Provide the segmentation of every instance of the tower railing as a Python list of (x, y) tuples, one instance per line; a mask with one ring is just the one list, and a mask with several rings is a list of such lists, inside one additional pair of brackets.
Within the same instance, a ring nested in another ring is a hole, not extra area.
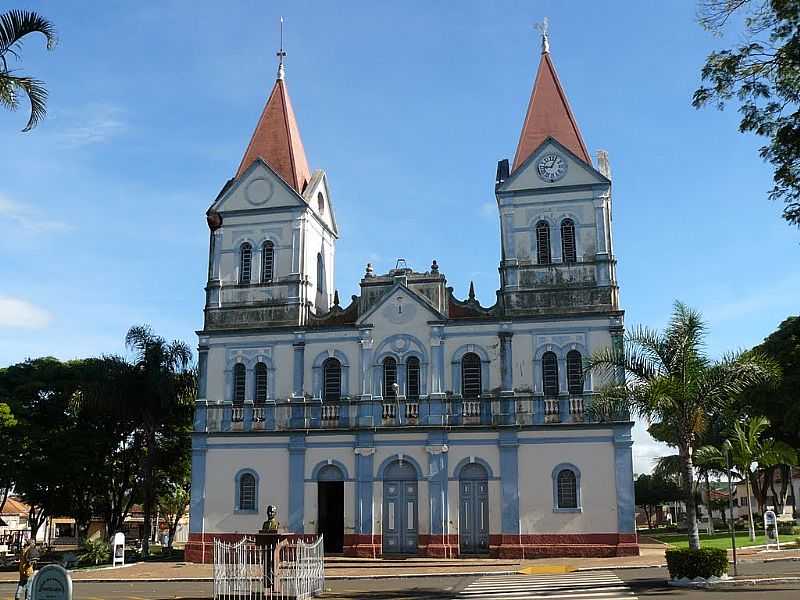
[(205, 402), (198, 404), (195, 422), (196, 430), (216, 432), (229, 431), (260, 432), (312, 430), (354, 430), (424, 426), (461, 427), (492, 427), (546, 425), (560, 423), (583, 423), (592, 421), (590, 409), (592, 392), (579, 395), (562, 394), (556, 397), (546, 397), (539, 394), (485, 395), (475, 398), (462, 398), (457, 396), (406, 398), (385, 398), (377, 397), (343, 398), (333, 402), (316, 399), (302, 398), (237, 405), (230, 402), (211, 403)]

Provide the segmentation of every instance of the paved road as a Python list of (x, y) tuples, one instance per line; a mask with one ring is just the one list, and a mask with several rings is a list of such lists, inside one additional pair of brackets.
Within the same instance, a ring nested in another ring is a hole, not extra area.
[[(429, 577), (382, 580), (350, 580), (328, 581), (324, 598), (348, 600), (473, 600), (506, 598), (510, 600), (548, 599), (553, 600), (644, 600), (662, 598), (681, 600), (746, 600), (767, 598), (771, 600), (798, 600), (800, 596), (800, 584), (787, 584), (751, 586), (710, 591), (677, 589), (665, 585), (666, 573), (665, 569), (632, 569), (600, 572), (582, 572), (558, 576), (497, 576)], [(211, 584), (207, 582), (147, 583), (88, 583), (74, 582), (74, 600), (208, 600), (211, 596)], [(779, 561), (770, 563), (751, 563), (740, 566), (740, 574), (745, 576), (776, 577), (783, 575), (800, 576), (800, 562)], [(16, 585), (0, 583), (0, 600), (12, 600)]]

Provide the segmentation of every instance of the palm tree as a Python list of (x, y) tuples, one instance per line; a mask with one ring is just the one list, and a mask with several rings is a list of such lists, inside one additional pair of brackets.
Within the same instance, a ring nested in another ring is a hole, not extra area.
[[(771, 423), (766, 417), (757, 416), (734, 424), (731, 438), (724, 443), (731, 456), (731, 462), (740, 477), (745, 480), (749, 521), (749, 532), (751, 541), (755, 541), (755, 531), (751, 498), (751, 485), (757, 485), (758, 475), (767, 476), (766, 469), (779, 464), (793, 465), (797, 463), (798, 457), (794, 449), (785, 443), (771, 438), (763, 438), (762, 435)], [(696, 462), (703, 464), (722, 468), (726, 465), (725, 448), (721, 449), (715, 446), (707, 445), (696, 450)], [(754, 463), (757, 467), (753, 468)]]
[(623, 347), (602, 349), (588, 360), (587, 370), (596, 372), (612, 382), (601, 390), (590, 412), (601, 420), (614, 420), (631, 413), (675, 432), (674, 445), (678, 451), (681, 475), (680, 481), (686, 506), (689, 546), (694, 550), (700, 547), (694, 496), (694, 473), (693, 454), (708, 429), (710, 418), (723, 410), (733, 397), (753, 385), (770, 381), (777, 376), (777, 368), (765, 358), (753, 353), (730, 354), (718, 361), (712, 361), (703, 352), (706, 326), (698, 312), (677, 301), (670, 321), (664, 333), (640, 326), (626, 334)]
[(21, 93), (27, 96), (31, 109), (29, 119), (23, 131), (29, 131), (45, 117), (48, 93), (42, 81), (19, 74), (9, 68), (8, 58), (20, 59), (19, 50), (24, 37), (32, 33), (40, 33), (45, 36), (47, 49), (52, 50), (57, 42), (56, 32), (53, 24), (34, 11), (11, 10), (0, 15), (0, 105), (12, 111), (17, 110), (20, 105)]
[(156, 467), (158, 463), (159, 435), (163, 429), (162, 425), (169, 421), (177, 409), (193, 401), (195, 386), (194, 372), (190, 367), (192, 352), (186, 343), (178, 340), (168, 342), (162, 337), (155, 335), (149, 326), (134, 326), (129, 329), (125, 340), (126, 346), (134, 355), (133, 361), (134, 379), (126, 402), (139, 417), (144, 436), (145, 453), (142, 467), (143, 473), (143, 503), (144, 523), (142, 552), (145, 557), (149, 554), (149, 544), (151, 519), (156, 503)]

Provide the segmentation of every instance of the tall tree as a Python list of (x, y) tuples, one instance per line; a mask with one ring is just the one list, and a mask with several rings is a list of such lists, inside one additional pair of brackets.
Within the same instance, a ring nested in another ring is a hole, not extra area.
[[(15, 466), (18, 456), (13, 449), (14, 445), (13, 443), (14, 435), (13, 428), (17, 426), (17, 421), (12, 412), (10, 406), (6, 403), (0, 401), (0, 515), (13, 485), (14, 479)], [(2, 377), (3, 370), (0, 370), (0, 377)]]
[(193, 403), (195, 392), (195, 377), (190, 365), (192, 354), (187, 344), (181, 341), (168, 341), (154, 334), (149, 326), (135, 326), (130, 328), (125, 339), (126, 345), (133, 354), (131, 377), (128, 385), (121, 390), (123, 403), (127, 410), (136, 415), (142, 431), (144, 452), (142, 467), (142, 490), (144, 521), (142, 554), (148, 556), (152, 517), (156, 504), (158, 489), (158, 471), (162, 438), (169, 433), (176, 414)]
[(681, 499), (682, 495), (680, 488), (674, 481), (668, 478), (655, 475), (642, 474), (638, 476), (634, 482), (635, 501), (637, 505), (641, 506), (645, 513), (648, 523), (648, 528), (653, 529), (652, 518), (658, 507), (658, 506)]
[[(771, 477), (773, 472), (766, 469), (779, 464), (796, 464), (798, 455), (788, 444), (763, 436), (770, 424), (766, 417), (761, 416), (747, 419), (744, 423), (734, 422), (729, 442), (731, 462), (746, 483), (750, 537), (751, 541), (755, 541), (755, 531), (751, 501), (751, 486), (755, 487), (759, 485), (759, 478)], [(697, 450), (697, 462), (701, 464), (714, 465), (721, 469), (726, 467), (725, 449), (714, 446), (703, 446)]]
[(743, 22), (742, 40), (731, 48), (710, 53), (702, 70), (703, 85), (694, 93), (693, 104), (697, 109), (713, 102), (721, 109), (732, 100), (739, 101), (741, 118), (738, 130), (766, 137), (768, 142), (760, 150), (760, 156), (774, 167), (774, 186), (770, 193), (771, 199), (785, 202), (784, 219), (800, 226), (800, 75), (800, 0), (699, 0), (700, 24), (717, 34), (721, 34), (731, 22)]
[(35, 12), (19, 10), (11, 10), (0, 14), (0, 105), (13, 111), (20, 107), (22, 95), (26, 96), (30, 105), (30, 116), (23, 131), (29, 131), (39, 123), (46, 115), (46, 103), (48, 94), (43, 81), (18, 73), (9, 66), (11, 59), (19, 60), (22, 41), (25, 36), (35, 33), (40, 33), (45, 37), (47, 50), (52, 50), (57, 42), (56, 30), (51, 22)]
[[(699, 536), (694, 498), (694, 471), (693, 454), (708, 429), (710, 416), (723, 410), (735, 396), (751, 386), (777, 378), (777, 369), (770, 361), (755, 353), (729, 355), (718, 361), (713, 361), (704, 354), (703, 349), (707, 328), (698, 312), (677, 301), (671, 319), (664, 333), (640, 326), (625, 334), (624, 348), (606, 348), (589, 358), (587, 369), (597, 372), (611, 382), (602, 389), (590, 412), (599, 419), (617, 419), (630, 413), (673, 430), (681, 468), (681, 484), (686, 505), (689, 545), (693, 549), (699, 548)], [(619, 372), (626, 374), (623, 382), (618, 381)]]

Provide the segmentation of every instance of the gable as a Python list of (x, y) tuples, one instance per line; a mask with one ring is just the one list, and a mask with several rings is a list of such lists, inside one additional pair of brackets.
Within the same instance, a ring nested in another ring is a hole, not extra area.
[(269, 165), (259, 158), (236, 180), (223, 193), (212, 206), (211, 210), (221, 213), (233, 211), (244, 211), (257, 209), (306, 208), (306, 203)]
[[(303, 193), (303, 197), (313, 213), (332, 233), (338, 237), (338, 229), (336, 223), (334, 208), (327, 183), (327, 178), (325, 172), (321, 170), (317, 170), (312, 176), (310, 181), (306, 189)], [(322, 200), (320, 203), (320, 196)]]
[(421, 328), (427, 329), (429, 320), (445, 320), (444, 316), (412, 290), (398, 283), (394, 286), (368, 311), (358, 319), (357, 324), (372, 324), (376, 330), (388, 330), (395, 331), (401, 329), (411, 331)]
[[(599, 184), (609, 184), (610, 180), (578, 157), (554, 138), (550, 137), (545, 140), (528, 158), (525, 162), (510, 175), (498, 188), (497, 192), (505, 192), (527, 190), (543, 190), (556, 189), (562, 187), (581, 186)], [(549, 154), (555, 154), (562, 158), (567, 167), (564, 175), (556, 181), (548, 182), (539, 177), (538, 168), (541, 159)]]

